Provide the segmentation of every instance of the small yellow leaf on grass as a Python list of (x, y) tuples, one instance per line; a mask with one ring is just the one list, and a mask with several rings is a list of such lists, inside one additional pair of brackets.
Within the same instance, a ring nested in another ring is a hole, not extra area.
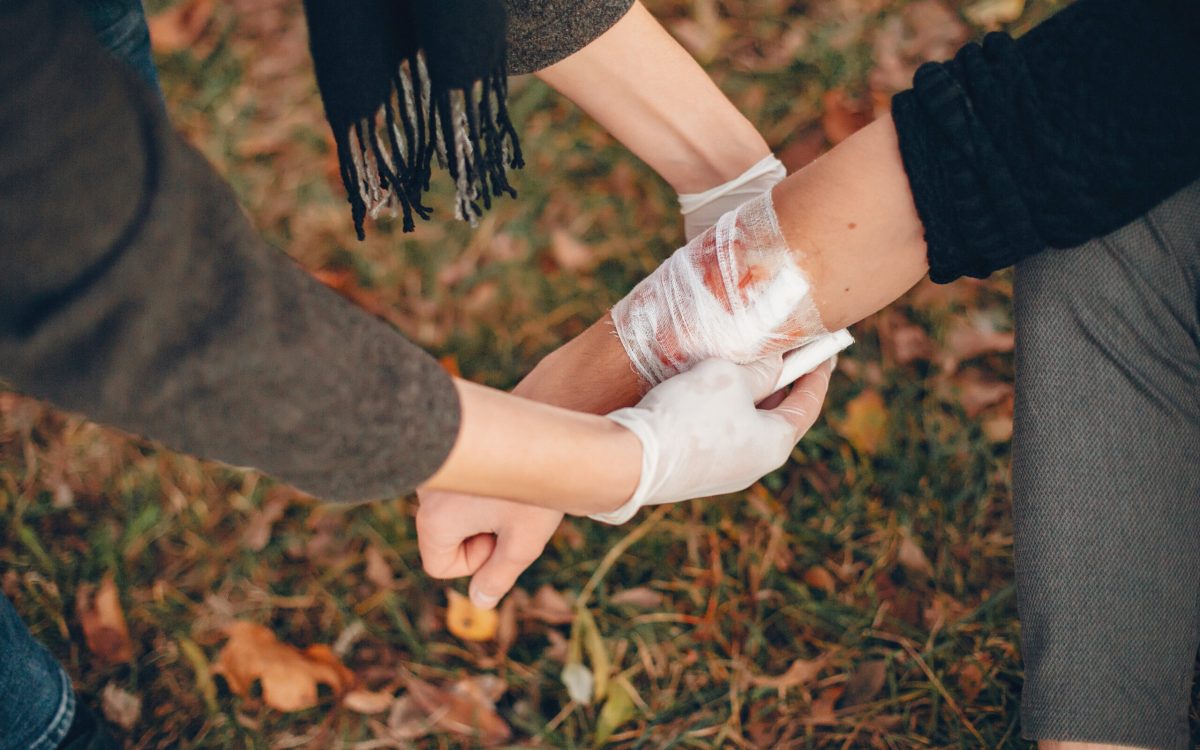
[(495, 610), (485, 610), (475, 607), (467, 597), (453, 590), (447, 589), (448, 604), (446, 622), (448, 630), (457, 637), (469, 641), (487, 641), (496, 637), (499, 624), (499, 616)]
[(888, 415), (882, 396), (875, 390), (868, 389), (859, 394), (847, 404), (845, 418), (838, 427), (838, 431), (859, 452), (869, 456), (875, 455), (888, 432)]
[(246, 696), (255, 679), (261, 682), (263, 699), (266, 704), (280, 711), (298, 711), (313, 707), (318, 699), (318, 684), (324, 684), (340, 695), (355, 682), (354, 674), (341, 663), (327, 645), (314, 645), (302, 651), (279, 641), (268, 628), (251, 622), (236, 621), (225, 630), (229, 639), (219, 654), (213, 672), (224, 677), (232, 692), (240, 696)]
[(612, 734), (623, 725), (635, 717), (636, 713), (636, 707), (632, 698), (623, 681), (615, 681), (611, 686), (608, 692), (608, 698), (601, 709), (597, 719), (596, 726), (595, 745), (601, 745), (608, 741)]
[(76, 606), (78, 615), (88, 648), (101, 661), (110, 665), (130, 662), (132, 658), (132, 645), (126, 621), (120, 604), (118, 591), (112, 573), (107, 573), (97, 589), (93, 584), (83, 584), (78, 588)]

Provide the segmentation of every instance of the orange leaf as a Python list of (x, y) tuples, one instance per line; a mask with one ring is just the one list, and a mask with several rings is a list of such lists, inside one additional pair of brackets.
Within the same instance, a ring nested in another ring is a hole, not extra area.
[(469, 641), (486, 641), (495, 638), (498, 630), (499, 616), (495, 610), (486, 610), (475, 607), (467, 597), (451, 589), (447, 589), (448, 604), (446, 622), (448, 630), (457, 637)]
[(776, 676), (757, 676), (751, 679), (754, 686), (775, 688), (780, 691), (784, 691), (789, 688), (802, 686), (812, 682), (826, 665), (825, 657), (812, 660), (796, 659), (792, 664), (783, 674)]
[(316, 706), (318, 698), (317, 684), (325, 684), (339, 695), (355, 683), (354, 674), (340, 662), (327, 645), (314, 645), (302, 651), (292, 646), (280, 642), (268, 628), (251, 622), (236, 621), (225, 630), (229, 640), (219, 653), (213, 672), (224, 677), (232, 692), (240, 696), (246, 696), (255, 679), (261, 682), (263, 699), (266, 704), (278, 710), (287, 712), (302, 710)]
[(171, 54), (181, 51), (195, 43), (203, 33), (211, 20), (214, 8), (214, 0), (183, 0), (172, 7), (149, 18), (148, 23), (153, 51), (159, 54)]
[(900, 540), (897, 551), (897, 562), (909, 572), (922, 574), (926, 576), (932, 576), (933, 568), (928, 558), (922, 549), (909, 534), (905, 533)]
[(888, 416), (882, 396), (876, 390), (865, 390), (847, 404), (845, 418), (838, 427), (838, 431), (859, 452), (869, 456), (875, 455), (888, 432)]
[(98, 589), (92, 584), (81, 584), (77, 593), (77, 612), (89, 650), (102, 662), (111, 665), (132, 662), (132, 645), (126, 621), (120, 604), (118, 591), (111, 571), (104, 576)]

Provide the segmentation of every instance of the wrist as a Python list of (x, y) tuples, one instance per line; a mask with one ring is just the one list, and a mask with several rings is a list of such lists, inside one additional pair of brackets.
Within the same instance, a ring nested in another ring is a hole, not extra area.
[(514, 389), (514, 394), (564, 408), (596, 414), (604, 414), (638, 402), (645, 386), (633, 369), (624, 348), (614, 332), (610, 314), (606, 315), (577, 337), (545, 357)]

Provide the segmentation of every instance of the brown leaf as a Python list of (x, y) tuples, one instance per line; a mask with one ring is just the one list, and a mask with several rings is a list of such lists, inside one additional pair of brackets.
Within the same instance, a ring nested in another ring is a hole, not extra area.
[(589, 270), (595, 266), (595, 256), (592, 250), (585, 244), (563, 229), (555, 229), (552, 234), (551, 241), (551, 251), (553, 259), (560, 269), (570, 272), (581, 272)]
[(245, 697), (256, 680), (261, 683), (263, 700), (268, 706), (286, 712), (302, 710), (316, 706), (318, 698), (318, 684), (326, 685), (339, 695), (354, 684), (356, 678), (337, 658), (327, 645), (313, 645), (302, 651), (290, 645), (279, 642), (272, 631), (261, 625), (245, 621), (236, 621), (225, 630), (229, 639), (218, 655), (213, 672), (224, 677), (232, 692)]
[(957, 671), (958, 683), (964, 699), (964, 703), (969, 705), (975, 701), (983, 686), (984, 678), (983, 672), (979, 665), (973, 662), (968, 662), (958, 666)]
[(884, 686), (886, 678), (886, 662), (882, 660), (870, 660), (860, 664), (845, 685), (844, 691), (835, 706), (840, 709), (861, 704), (872, 700)]
[(373, 544), (367, 546), (364, 553), (365, 561), (365, 578), (380, 589), (391, 589), (394, 585), (394, 575), (393, 570), (377, 547)]
[(495, 639), (500, 619), (496, 610), (486, 610), (478, 608), (467, 597), (452, 589), (447, 589), (448, 606), (446, 616), (447, 629), (456, 636), (466, 641), (485, 641)]
[(882, 319), (879, 332), (882, 346), (886, 356), (898, 365), (906, 365), (917, 360), (926, 361), (932, 359), (934, 348), (932, 342), (922, 327), (908, 322), (903, 315), (893, 312)]
[(503, 743), (511, 737), (511, 729), (495, 710), (494, 703), (484, 691), (473, 686), (457, 690), (444, 690), (410, 675), (406, 680), (408, 695), (434, 725), (440, 730), (468, 737), (485, 746)]
[(805, 584), (813, 588), (825, 591), (830, 594), (834, 593), (836, 589), (836, 582), (833, 576), (829, 570), (823, 566), (819, 565), (815, 565), (806, 570), (803, 577)]
[(873, 121), (874, 117), (872, 105), (852, 97), (842, 88), (834, 88), (826, 92), (822, 98), (823, 109), (822, 124), (826, 137), (830, 143), (836, 145)]
[(981, 428), (985, 436), (991, 443), (1004, 443), (1012, 440), (1014, 424), (1010, 406), (1008, 414), (998, 414), (985, 419), (981, 424)]
[(368, 715), (382, 713), (390, 708), (395, 699), (394, 695), (389, 691), (349, 690), (342, 699), (342, 705), (348, 709), (357, 713)]
[(647, 587), (635, 587), (614, 593), (609, 599), (611, 603), (618, 605), (629, 605), (646, 610), (655, 609), (661, 606), (664, 598), (661, 593)]
[(888, 429), (888, 416), (882, 396), (874, 389), (866, 389), (847, 404), (845, 417), (837, 427), (838, 432), (857, 450), (864, 455), (874, 456), (887, 435)]
[(524, 614), (547, 624), (555, 625), (570, 624), (574, 619), (574, 610), (570, 603), (564, 595), (548, 584), (543, 584), (535, 593), (529, 605)]
[(519, 625), (517, 619), (517, 599), (511, 595), (506, 597), (498, 609), (498, 624), (496, 638), (499, 653), (505, 654), (516, 641), (519, 633)]
[(101, 693), (101, 706), (102, 712), (107, 719), (127, 732), (131, 731), (140, 719), (142, 702), (139, 697), (121, 688), (114, 683), (108, 683)]
[(1013, 384), (1005, 382), (985, 379), (973, 370), (956, 379), (959, 393), (959, 401), (968, 417), (974, 418), (988, 408), (1013, 397)]
[(77, 591), (76, 609), (88, 648), (101, 662), (110, 665), (132, 662), (133, 651), (129, 631), (119, 600), (119, 594), (111, 571), (105, 575), (97, 589), (93, 584), (82, 584)]
[(933, 576), (933, 567), (923, 550), (913, 539), (909, 533), (905, 533), (901, 538), (897, 550), (897, 562), (909, 572), (921, 574), (927, 576)]
[(959, 317), (944, 338), (944, 348), (943, 367), (948, 371), (954, 371), (961, 362), (989, 353), (1000, 353), (1012, 351), (1015, 340), (1013, 332), (996, 331), (986, 319), (969, 320)]
[(949, 59), (968, 38), (968, 30), (955, 13), (937, 0), (918, 0), (907, 5), (899, 16), (893, 15), (886, 19), (875, 38), (873, 53), (875, 65), (870, 75), (871, 90), (889, 95), (910, 88), (916, 68), (925, 61)]
[(213, 0), (183, 0), (170, 8), (148, 18), (152, 49), (157, 54), (170, 54), (178, 52), (192, 45), (201, 37), (211, 20), (215, 4)]
[(278, 491), (282, 488), (272, 488), (268, 493), (262, 506), (249, 520), (242, 535), (241, 543), (243, 547), (252, 551), (261, 551), (269, 542), (274, 524), (282, 519), (294, 495), (289, 491)]

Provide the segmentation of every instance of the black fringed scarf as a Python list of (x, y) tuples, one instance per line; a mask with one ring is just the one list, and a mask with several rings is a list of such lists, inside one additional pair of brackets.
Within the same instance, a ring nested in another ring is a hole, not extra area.
[(507, 181), (506, 167), (523, 167), (519, 143), (507, 111), (506, 12), (502, 0), (304, 0), (318, 85), (336, 143), (342, 179), (347, 191), (359, 240), (364, 239), (363, 218), (385, 209), (402, 211), (404, 231), (413, 231), (415, 214), (428, 219), (430, 208), (421, 203), (422, 193), (429, 189), (432, 159), (447, 169), (456, 186), (456, 217), (474, 223), (495, 196), (517, 194)]

